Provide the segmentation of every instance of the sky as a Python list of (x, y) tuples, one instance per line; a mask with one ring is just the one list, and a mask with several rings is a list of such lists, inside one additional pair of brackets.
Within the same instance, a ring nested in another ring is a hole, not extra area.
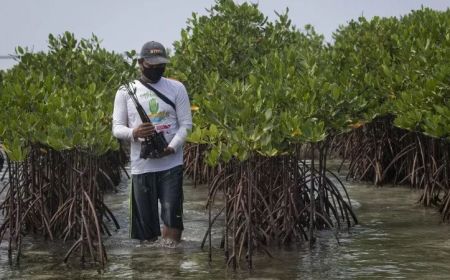
[[(159, 41), (168, 48), (172, 48), (173, 42), (180, 39), (180, 31), (187, 26), (186, 20), (191, 17), (193, 12), (201, 14), (207, 14), (206, 9), (214, 5), (215, 0), (70, 0), (0, 0), (0, 58), (6, 55), (14, 54), (17, 46), (27, 47), (34, 51), (42, 51), (47, 49), (47, 39), (49, 33), (57, 35), (67, 31), (73, 32), (77, 38), (89, 38), (93, 33), (102, 40), (102, 45), (105, 49), (121, 52), (132, 50), (139, 50), (144, 43), (151, 40)], [(450, 6), (450, 0), (307, 0), (255, 0), (246, 2), (258, 3), (261, 11), (273, 21), (276, 17), (275, 11), (284, 12), (289, 7), (289, 16), (295, 26), (301, 29), (307, 24), (313, 25), (318, 33), (323, 34), (328, 42), (332, 42), (332, 34), (340, 25), (344, 25), (352, 19), (356, 19), (362, 15), (369, 19), (375, 16), (401, 16), (424, 6), (437, 10), (447, 10)], [(0, 69), (7, 69), (15, 63), (12, 59), (0, 59)], [(238, 4), (245, 0), (236, 0)]]

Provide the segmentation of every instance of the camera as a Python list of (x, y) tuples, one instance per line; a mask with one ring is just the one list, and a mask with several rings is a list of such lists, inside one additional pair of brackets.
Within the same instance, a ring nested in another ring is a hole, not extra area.
[(164, 150), (168, 145), (168, 144), (162, 132), (157, 132), (155, 135), (147, 139), (141, 143), (141, 147), (140, 158), (144, 159), (151, 158), (158, 158), (162, 157)]

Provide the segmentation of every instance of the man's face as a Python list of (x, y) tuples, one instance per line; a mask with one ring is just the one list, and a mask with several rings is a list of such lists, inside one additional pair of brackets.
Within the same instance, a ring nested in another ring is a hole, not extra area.
[(161, 78), (165, 70), (165, 64), (150, 64), (144, 60), (140, 60), (142, 61), (139, 61), (140, 69), (143, 75), (153, 83), (154, 83), (158, 82)]

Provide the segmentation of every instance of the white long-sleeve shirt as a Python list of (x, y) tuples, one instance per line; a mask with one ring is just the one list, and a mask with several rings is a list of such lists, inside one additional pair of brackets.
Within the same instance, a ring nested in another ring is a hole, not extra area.
[(140, 158), (141, 143), (144, 139), (134, 139), (132, 133), (133, 129), (139, 126), (142, 122), (135, 106), (127, 91), (122, 86), (117, 92), (115, 98), (113, 116), (113, 125), (112, 129), (114, 137), (131, 141), (131, 149), (130, 153), (131, 169), (131, 174), (140, 174), (148, 172), (155, 172), (169, 169), (183, 163), (183, 146), (188, 132), (192, 127), (192, 119), (189, 98), (186, 90), (184, 86), (181, 82), (162, 77), (158, 82), (151, 85), (163, 94), (175, 104), (176, 111), (168, 104), (162, 100), (152, 91), (143, 85), (137, 80), (131, 83), (131, 87), (136, 89), (136, 95), (141, 105), (148, 115), (158, 132), (163, 132), (166, 139), (170, 147), (174, 149), (175, 153), (156, 159), (144, 159)]

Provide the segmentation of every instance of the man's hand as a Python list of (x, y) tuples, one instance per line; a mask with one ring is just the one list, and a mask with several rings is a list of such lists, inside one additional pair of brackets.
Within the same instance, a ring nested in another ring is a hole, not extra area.
[(161, 157), (162, 157), (175, 153), (175, 150), (171, 147), (166, 147), (161, 155)]
[(163, 151), (164, 152), (159, 153), (158, 156), (154, 157), (155, 158), (161, 158), (171, 154), (175, 153), (175, 150), (174, 149), (170, 147), (166, 147)]
[(133, 136), (135, 139), (140, 138), (144, 138), (149, 137), (155, 134), (155, 129), (152, 123), (143, 123), (142, 124), (138, 126), (139, 127), (133, 129)]

